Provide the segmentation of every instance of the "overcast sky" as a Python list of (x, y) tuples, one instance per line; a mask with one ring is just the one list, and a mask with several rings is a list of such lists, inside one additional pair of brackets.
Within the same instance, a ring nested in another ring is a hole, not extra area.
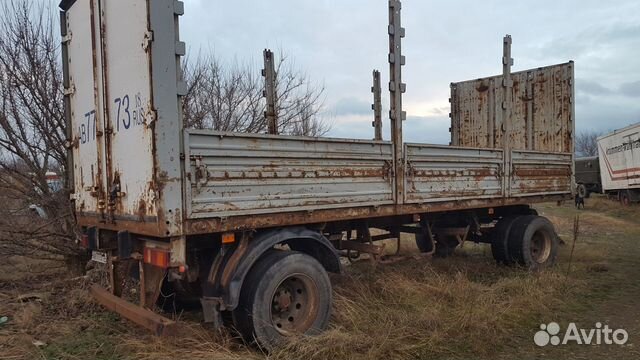
[[(576, 118), (578, 131), (588, 129), (607, 131), (640, 121), (640, 1), (488, 1), (441, 1), (403, 0), (403, 24), (407, 33), (403, 46), (407, 61), (403, 80), (408, 84), (404, 105), (409, 117), (405, 124), (405, 140), (435, 143), (449, 143), (449, 83), (501, 73), (502, 37), (507, 33), (513, 36), (514, 71), (575, 60), (576, 64)], [(263, 48), (282, 49), (294, 59), (297, 67), (306, 71), (313, 81), (326, 86), (325, 117), (333, 124), (329, 136), (367, 138), (373, 137), (371, 102), (371, 72), (374, 68), (382, 70), (383, 84), (388, 82), (387, 0), (185, 0), (185, 15), (181, 20), (182, 37), (192, 53), (212, 50), (222, 61), (251, 61), (261, 68)], [(388, 97), (385, 84), (383, 88), (385, 111), (387, 115)], [(388, 135), (389, 122), (385, 115), (384, 126)]]

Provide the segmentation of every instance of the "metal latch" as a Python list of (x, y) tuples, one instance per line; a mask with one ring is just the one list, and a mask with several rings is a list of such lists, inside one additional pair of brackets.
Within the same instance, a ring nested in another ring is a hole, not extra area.
[(383, 171), (383, 179), (388, 180), (392, 180), (394, 177), (394, 171), (392, 161), (388, 160), (384, 160)]
[(208, 178), (208, 169), (206, 165), (202, 161), (202, 157), (198, 156), (199, 157), (193, 156), (190, 158), (195, 161), (195, 171), (194, 178), (192, 183), (195, 183), (197, 189), (200, 189), (201, 185), (207, 184)]

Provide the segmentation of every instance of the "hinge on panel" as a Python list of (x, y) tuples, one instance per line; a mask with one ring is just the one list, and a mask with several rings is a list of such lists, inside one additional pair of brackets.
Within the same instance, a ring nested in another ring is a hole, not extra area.
[(74, 94), (76, 90), (74, 84), (69, 84), (71, 85), (67, 88), (65, 88), (63, 94), (66, 96), (70, 96)]
[(71, 42), (72, 38), (72, 34), (69, 30), (66, 35), (62, 37), (61, 42), (64, 44)]
[(146, 52), (151, 46), (152, 41), (153, 43), (154, 34), (153, 36), (153, 31), (146, 31), (144, 35), (142, 47)]
[(157, 111), (152, 109), (151, 103), (150, 105), (149, 103), (145, 116), (145, 121), (146, 125), (149, 125), (157, 120)]
[(68, 139), (64, 141), (63, 146), (68, 150), (73, 148), (74, 147), (74, 143), (73, 140), (70, 140)]

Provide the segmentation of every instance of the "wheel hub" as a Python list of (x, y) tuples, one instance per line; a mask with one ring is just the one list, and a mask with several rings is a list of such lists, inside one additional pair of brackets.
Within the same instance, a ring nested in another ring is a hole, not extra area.
[(533, 237), (531, 241), (531, 245), (530, 249), (533, 260), (541, 264), (545, 262), (549, 258), (551, 251), (551, 240), (548, 234), (537, 232)]
[(283, 280), (275, 291), (272, 299), (271, 314), (272, 323), (275, 329), (284, 335), (289, 335), (295, 333), (303, 333), (311, 327), (316, 318), (318, 306), (317, 291), (315, 284), (309, 277), (302, 275), (293, 275)]
[(280, 292), (276, 292), (276, 296), (274, 298), (274, 309), (278, 312), (284, 311), (288, 310), (289, 306), (290, 306), (292, 301), (292, 297), (288, 290), (285, 289)]

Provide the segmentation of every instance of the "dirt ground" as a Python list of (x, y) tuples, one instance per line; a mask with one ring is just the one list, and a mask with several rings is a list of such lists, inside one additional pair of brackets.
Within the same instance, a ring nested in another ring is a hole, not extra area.
[[(617, 203), (598, 197), (586, 199), (586, 210), (575, 210), (572, 205), (543, 204), (535, 208), (554, 223), (564, 244), (561, 248), (558, 267), (539, 273), (494, 265), (488, 245), (467, 243), (449, 259), (427, 259), (416, 256), (395, 264), (371, 266), (366, 260), (347, 267), (345, 274), (333, 277), (334, 291), (334, 311), (330, 330), (318, 337), (299, 339), (277, 353), (265, 354), (258, 349), (248, 348), (229, 331), (216, 332), (199, 323), (197, 313), (166, 314), (179, 320), (180, 333), (174, 338), (157, 338), (95, 305), (86, 292), (93, 278), (68, 276), (58, 264), (14, 259), (0, 265), (0, 317), (7, 316), (9, 320), (0, 326), (0, 359), (301, 359), (465, 359), (469, 358), (492, 359), (640, 359), (640, 205), (622, 209)], [(535, 345), (533, 339), (540, 325), (557, 322), (563, 331), (571, 322), (584, 329), (596, 328), (596, 323), (627, 331), (629, 338), (625, 345)], [(410, 237), (403, 239), (401, 254), (409, 255), (418, 254)], [(580, 218), (580, 231), (572, 256), (573, 238), (572, 229), (576, 215)]]

